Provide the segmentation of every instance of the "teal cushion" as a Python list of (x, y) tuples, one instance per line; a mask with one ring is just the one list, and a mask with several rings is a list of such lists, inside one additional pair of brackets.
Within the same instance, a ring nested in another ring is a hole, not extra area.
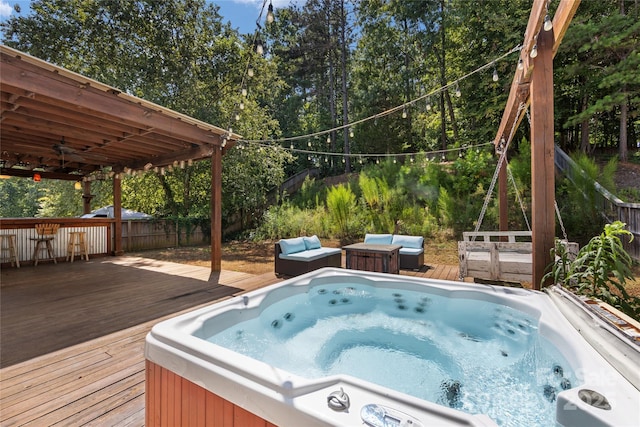
[(313, 249), (317, 249), (321, 248), (321, 243), (317, 235), (314, 235), (310, 237), (303, 237), (304, 242), (307, 250)]
[(395, 235), (394, 235), (392, 240), (392, 244), (402, 246), (403, 248), (407, 248), (422, 249), (423, 247), (424, 238), (421, 236), (396, 235)]
[(392, 243), (392, 234), (366, 234), (365, 236), (364, 243), (371, 244), (377, 244), (388, 245)]
[(305, 251), (306, 249), (305, 243), (303, 237), (297, 237), (299, 238), (281, 239), (279, 242), (281, 250), (283, 254), (290, 254)]

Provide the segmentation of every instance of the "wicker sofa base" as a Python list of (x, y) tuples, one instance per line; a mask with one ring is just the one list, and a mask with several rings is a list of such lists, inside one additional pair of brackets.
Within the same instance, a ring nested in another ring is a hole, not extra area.
[(307, 261), (298, 261), (283, 259), (279, 257), (281, 250), (279, 243), (275, 243), (275, 274), (279, 276), (297, 276), (303, 274), (325, 267), (336, 267), (340, 268), (342, 263), (342, 253), (329, 254), (326, 256), (318, 259)]
[(424, 252), (417, 255), (399, 254), (400, 269), (413, 270), (421, 269), (424, 264)]

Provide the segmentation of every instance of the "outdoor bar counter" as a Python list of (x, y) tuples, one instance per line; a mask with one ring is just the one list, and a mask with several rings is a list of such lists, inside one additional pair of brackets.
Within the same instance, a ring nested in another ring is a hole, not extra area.
[[(112, 253), (113, 242), (112, 237), (114, 226), (114, 220), (107, 218), (2, 218), (0, 222), (0, 234), (12, 234), (16, 236), (17, 255), (21, 265), (31, 265), (33, 253), (36, 243), (30, 239), (38, 237), (35, 227), (36, 224), (59, 224), (60, 226), (52, 242), (54, 255), (58, 261), (65, 261), (70, 232), (86, 232), (86, 236), (89, 256), (104, 256)], [(3, 250), (2, 264), (3, 268), (11, 266), (5, 249)]]

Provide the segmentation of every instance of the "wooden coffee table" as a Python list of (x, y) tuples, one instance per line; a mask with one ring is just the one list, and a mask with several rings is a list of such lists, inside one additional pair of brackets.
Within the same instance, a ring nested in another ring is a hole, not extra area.
[(373, 244), (358, 243), (350, 245), (344, 246), (346, 258), (346, 269), (353, 269), (386, 273), (399, 274), (399, 251), (402, 246), (398, 245), (387, 245)]

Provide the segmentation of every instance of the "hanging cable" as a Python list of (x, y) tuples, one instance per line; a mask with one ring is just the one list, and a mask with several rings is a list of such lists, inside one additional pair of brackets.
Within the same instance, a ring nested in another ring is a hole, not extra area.
[(404, 109), (420, 101), (451, 87), (455, 87), (459, 82), (468, 78), (473, 75), (493, 66), (496, 62), (501, 60), (513, 53), (522, 49), (522, 45), (517, 45), (506, 53), (455, 80), (432, 91), (409, 101), (376, 114), (356, 121), (333, 128), (299, 136), (279, 138), (277, 139), (264, 139), (260, 140), (242, 139), (238, 141), (250, 143), (262, 143), (267, 142), (274, 143), (278, 143), (305, 139), (324, 135), (360, 124), (365, 122), (383, 117)]
[[(522, 111), (525, 107), (525, 103), (521, 102), (516, 115), (516, 120), (514, 120), (508, 139), (502, 144), (500, 157), (491, 182), (490, 187), (488, 190), (474, 231), (477, 234), (480, 228), (495, 186), (499, 173), (501, 167), (505, 160), (509, 144), (515, 131), (516, 125), (519, 121), (519, 117)], [(475, 242), (475, 234), (471, 240)]]

